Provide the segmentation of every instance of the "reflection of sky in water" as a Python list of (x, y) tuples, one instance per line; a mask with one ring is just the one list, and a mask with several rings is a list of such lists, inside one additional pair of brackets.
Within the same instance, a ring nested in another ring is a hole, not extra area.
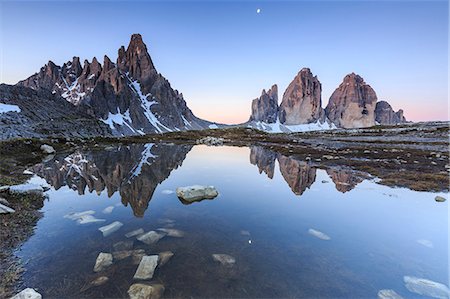
[[(318, 169), (314, 183), (300, 196), (294, 194), (282, 175), (276, 161), (273, 180), (258, 172), (258, 167), (249, 163), (250, 148), (195, 146), (188, 154), (181, 167), (171, 171), (169, 177), (158, 185), (143, 217), (137, 219), (130, 208), (123, 205), (118, 191), (108, 198), (106, 191), (80, 194), (66, 186), (48, 192), (49, 198), (43, 209), (44, 216), (39, 222), (35, 233), (18, 254), (28, 261), (25, 282), (29, 287), (39, 285), (44, 294), (63, 296), (65, 285), (58, 280), (70, 271), (75, 284), (93, 277), (92, 267), (99, 251), (110, 252), (113, 243), (123, 240), (126, 232), (142, 227), (147, 231), (161, 226), (157, 221), (167, 217), (176, 221), (176, 228), (186, 231), (186, 237), (174, 240), (166, 237), (153, 247), (143, 246), (151, 253), (167, 250), (175, 252), (175, 257), (154, 276), (166, 286), (166, 296), (231, 296), (235, 297), (288, 296), (306, 297), (317, 296), (375, 297), (379, 289), (392, 289), (406, 297), (415, 296), (404, 287), (403, 275), (411, 275), (445, 283), (448, 279), (448, 203), (435, 203), (435, 193), (417, 192), (402, 188), (391, 188), (366, 180), (347, 193), (340, 193), (325, 170)], [(215, 199), (183, 206), (174, 193), (165, 195), (164, 190), (174, 190), (178, 187), (193, 184), (215, 185), (220, 195)], [(118, 264), (119, 269), (111, 278), (125, 295), (137, 266)], [(95, 209), (95, 217), (105, 219), (104, 223), (78, 225), (73, 221), (63, 218), (67, 213)], [(221, 272), (211, 258), (212, 253), (227, 253), (237, 258), (233, 272)], [(97, 228), (114, 221), (124, 222), (124, 227), (104, 239)], [(113, 296), (102, 286), (84, 296)], [(321, 240), (308, 232), (311, 228), (329, 236), (330, 240)], [(141, 175), (151, 176), (154, 172), (144, 166)], [(103, 214), (102, 210), (109, 206), (115, 206), (111, 214)], [(242, 230), (249, 231), (249, 236), (241, 234)], [(164, 159), (162, 150), (158, 158)]]

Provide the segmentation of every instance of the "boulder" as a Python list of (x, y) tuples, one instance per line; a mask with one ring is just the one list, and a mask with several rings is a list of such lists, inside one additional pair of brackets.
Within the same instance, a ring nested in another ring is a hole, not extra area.
[(120, 229), (123, 225), (122, 223), (118, 221), (114, 221), (114, 222), (110, 224), (99, 228), (99, 229), (102, 233), (104, 237), (106, 237), (110, 235)]
[(186, 203), (191, 203), (197, 201), (199, 201), (205, 199), (212, 199), (219, 195), (218, 194), (218, 193), (214, 186), (206, 186), (195, 185), (191, 186), (183, 187), (178, 187), (176, 191), (178, 197)]
[(41, 145), (40, 149), (43, 153), (48, 154), (52, 154), (56, 152), (54, 148), (51, 146), (46, 144), (42, 144), (44, 145)]
[(161, 298), (164, 292), (164, 286), (160, 284), (150, 284), (152, 285), (146, 284), (138, 283), (130, 286), (128, 293), (130, 299), (157, 299)]
[(144, 234), (138, 236), (137, 239), (138, 240), (148, 245), (154, 244), (164, 237), (167, 234), (163, 233), (158, 233), (155, 231), (151, 231)]
[(113, 258), (112, 254), (108, 253), (104, 253), (102, 252), (98, 255), (94, 268), (94, 272), (98, 272), (102, 271), (113, 264)]
[(326, 115), (330, 121), (338, 127), (345, 128), (355, 128), (370, 127), (375, 125), (375, 109), (377, 100), (377, 96), (374, 90), (366, 83), (362, 77), (354, 73), (346, 75), (343, 81), (330, 97), (329, 102), (325, 109)]
[(26, 288), (19, 293), (9, 299), (42, 299), (42, 295), (37, 292), (34, 289), (30, 288)]
[(321, 97), (321, 84), (316, 76), (313, 76), (309, 68), (302, 68), (300, 71), (286, 89), (279, 110), (280, 110), (279, 114), (280, 122), (286, 125), (295, 125), (313, 123), (320, 121), (322, 124), (325, 120), (325, 114), (322, 108)]
[(154, 274), (154, 270), (156, 269), (158, 262), (159, 256), (157, 255), (153, 255), (149, 256), (143, 256), (140, 262), (135, 274), (133, 278), (136, 279), (146, 280), (152, 278)]

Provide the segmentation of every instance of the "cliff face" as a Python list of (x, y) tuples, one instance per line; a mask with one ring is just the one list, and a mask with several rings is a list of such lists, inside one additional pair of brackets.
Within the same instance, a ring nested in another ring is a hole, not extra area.
[(252, 113), (249, 121), (259, 121), (267, 123), (276, 123), (278, 116), (278, 89), (277, 85), (273, 85), (267, 92), (264, 89), (260, 97), (252, 101)]
[(341, 84), (333, 93), (325, 110), (328, 119), (338, 127), (345, 128), (357, 128), (375, 126), (375, 106), (377, 101), (377, 97), (375, 92), (369, 85), (364, 82), (363, 78), (353, 73), (346, 76)]
[(380, 101), (376, 103), (375, 114), (375, 121), (380, 124), (385, 125), (389, 125), (403, 123), (407, 122), (406, 119), (403, 114), (403, 110), (401, 108), (400, 110), (396, 112), (394, 111), (389, 103), (385, 101)]
[(156, 132), (160, 133), (178, 130), (203, 129), (208, 127), (211, 123), (197, 118), (188, 107), (181, 94), (172, 88), (168, 80), (158, 73), (148, 53), (147, 48), (139, 34), (133, 34), (126, 50), (123, 46), (119, 49), (116, 64), (105, 55), (102, 66), (95, 57), (91, 62), (85, 60), (82, 68), (78, 57), (74, 57), (71, 61), (59, 66), (50, 61), (36, 74), (18, 83), (18, 85), (32, 88), (36, 90), (43, 89), (60, 96), (77, 107), (81, 111), (101, 120), (108, 125), (116, 135), (132, 135)]
[(324, 112), (321, 103), (321, 84), (316, 76), (313, 76), (309, 68), (303, 68), (289, 85), (284, 93), (280, 108), (280, 122), (286, 125), (295, 125), (313, 123), (319, 121), (324, 122)]

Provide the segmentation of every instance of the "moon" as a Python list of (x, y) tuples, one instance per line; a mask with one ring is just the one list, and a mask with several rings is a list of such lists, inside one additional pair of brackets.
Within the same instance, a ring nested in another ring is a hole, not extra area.
[(258, 15), (261, 11), (261, 9), (259, 8), (257, 8), (256, 12)]

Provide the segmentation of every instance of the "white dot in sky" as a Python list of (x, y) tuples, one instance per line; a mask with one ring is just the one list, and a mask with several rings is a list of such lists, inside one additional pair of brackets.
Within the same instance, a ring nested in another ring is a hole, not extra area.
[(258, 15), (261, 11), (261, 10), (259, 7), (256, 11)]

